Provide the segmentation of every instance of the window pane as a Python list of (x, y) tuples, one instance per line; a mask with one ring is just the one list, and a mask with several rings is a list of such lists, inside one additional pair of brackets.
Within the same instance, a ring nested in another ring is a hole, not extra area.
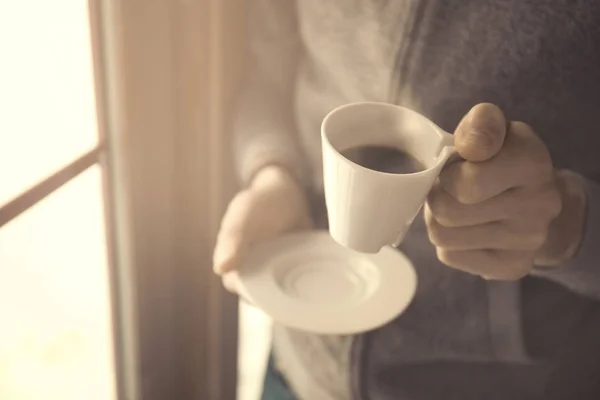
[(87, 0), (0, 0), (0, 48), (2, 52), (0, 86), (0, 205), (93, 147), (97, 142), (96, 117)]
[(115, 398), (106, 248), (104, 234), (100, 167), (94, 166), (25, 213), (0, 229), (0, 316), (2, 322), (0, 330), (0, 400), (110, 400)]

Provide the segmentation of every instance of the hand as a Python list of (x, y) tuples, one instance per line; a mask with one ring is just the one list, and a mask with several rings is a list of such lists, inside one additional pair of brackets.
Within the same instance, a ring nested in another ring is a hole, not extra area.
[(302, 189), (288, 173), (279, 167), (272, 166), (264, 168), (257, 173), (249, 188), (238, 193), (230, 203), (221, 224), (213, 257), (213, 266), (215, 273), (222, 276), (224, 285), (229, 291), (238, 292), (237, 277), (235, 270), (241, 266), (250, 248), (256, 244), (290, 231), (310, 228), (312, 224), (309, 204)]
[(480, 104), (472, 109), (463, 119), (455, 131), (454, 140), (457, 150), (464, 160), (448, 166), (441, 174), (438, 182), (429, 195), (425, 210), (425, 217), (431, 242), (436, 246), (437, 255), (441, 262), (451, 267), (490, 279), (512, 280), (521, 278), (528, 274), (533, 267), (534, 261), (547, 246), (551, 225), (562, 211), (562, 198), (549, 152), (542, 141), (529, 126), (521, 122), (507, 122), (501, 110), (492, 104)]

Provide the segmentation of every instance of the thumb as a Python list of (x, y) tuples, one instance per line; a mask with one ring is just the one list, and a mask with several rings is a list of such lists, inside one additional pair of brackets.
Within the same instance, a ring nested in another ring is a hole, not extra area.
[(480, 162), (488, 160), (497, 154), (503, 146), (508, 124), (501, 109), (493, 104), (487, 103), (481, 103), (472, 108), (459, 124), (454, 135), (454, 143), (457, 150), (461, 157), (468, 161), (475, 162)]

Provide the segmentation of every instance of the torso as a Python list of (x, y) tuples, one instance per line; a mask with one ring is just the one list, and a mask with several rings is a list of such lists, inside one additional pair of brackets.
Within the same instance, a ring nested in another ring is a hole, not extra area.
[[(323, 189), (319, 129), (322, 118), (334, 107), (353, 101), (381, 101), (402, 104), (423, 113), (446, 130), (452, 131), (461, 117), (477, 102), (493, 102), (502, 107), (508, 118), (529, 123), (548, 146), (557, 167), (570, 169), (591, 178), (600, 179), (600, 163), (594, 157), (600, 153), (600, 138), (595, 113), (600, 107), (600, 2), (585, 0), (476, 0), (453, 1), (432, 0), (303, 0), (297, 2), (306, 55), (300, 67), (296, 93), (296, 119), (305, 152), (313, 170), (313, 179), (317, 192)], [(421, 221), (416, 221), (403, 249), (418, 267), (420, 285), (414, 303), (402, 317), (388, 326), (368, 335), (370, 347), (365, 368), (388, 368), (417, 381), (428, 374), (445, 374), (461, 369), (449, 363), (446, 369), (420, 371), (416, 366), (457, 360), (484, 364), (500, 362), (491, 337), (494, 324), (488, 320), (488, 285), (478, 278), (451, 270), (438, 262)], [(543, 382), (552, 347), (569, 340), (570, 331), (567, 326), (544, 348), (528, 349), (524, 355), (528, 369), (506, 372), (505, 380), (515, 383), (514, 393), (533, 394)], [(537, 323), (581, 324), (580, 315), (591, 306), (588, 302), (555, 285), (534, 287), (535, 293), (562, 299), (554, 309), (561, 312), (540, 314), (532, 311), (545, 305), (529, 302), (527, 292), (523, 297), (524, 309), (531, 305), (527, 315), (545, 315)], [(394, 381), (393, 375), (380, 379), (382, 388), (373, 399), (399, 398), (385, 391), (386, 379)], [(463, 370), (467, 375), (481, 369), (481, 364), (473, 364)], [(406, 394), (426, 390), (427, 384), (422, 387), (407, 387)], [(528, 377), (525, 383), (506, 377), (512, 374)], [(524, 344), (537, 342), (535, 337), (524, 335)], [(521, 335), (519, 326), (510, 334)], [(304, 342), (319, 341), (318, 336)], [(310, 365), (319, 361), (304, 360)]]

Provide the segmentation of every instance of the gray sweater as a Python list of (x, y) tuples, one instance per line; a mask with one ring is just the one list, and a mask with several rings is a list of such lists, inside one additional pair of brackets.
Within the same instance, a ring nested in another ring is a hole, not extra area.
[(384, 101), (405, 105), (426, 115), (447, 131), (452, 131), (462, 116), (477, 102), (492, 102), (502, 107), (508, 118), (528, 122), (542, 138), (550, 150), (557, 168), (568, 169), (583, 176), (588, 190), (587, 224), (583, 242), (571, 263), (555, 269), (539, 269), (519, 282), (490, 282), (440, 265), (421, 220), (415, 221), (402, 249), (418, 268), (419, 284), (415, 300), (405, 313), (385, 327), (354, 337), (318, 336), (281, 327), (275, 328), (274, 345), (278, 366), (300, 399), (312, 400), (343, 399), (401, 400), (536, 399), (600, 399), (600, 183), (600, 125), (596, 114), (600, 109), (600, 1), (586, 0), (253, 0), (250, 14), (246, 76), (236, 120), (234, 142), (240, 176), (245, 183), (262, 166), (275, 163), (284, 166), (301, 181), (318, 205), (322, 205), (322, 173), (319, 129), (322, 118), (334, 107), (353, 101)]

